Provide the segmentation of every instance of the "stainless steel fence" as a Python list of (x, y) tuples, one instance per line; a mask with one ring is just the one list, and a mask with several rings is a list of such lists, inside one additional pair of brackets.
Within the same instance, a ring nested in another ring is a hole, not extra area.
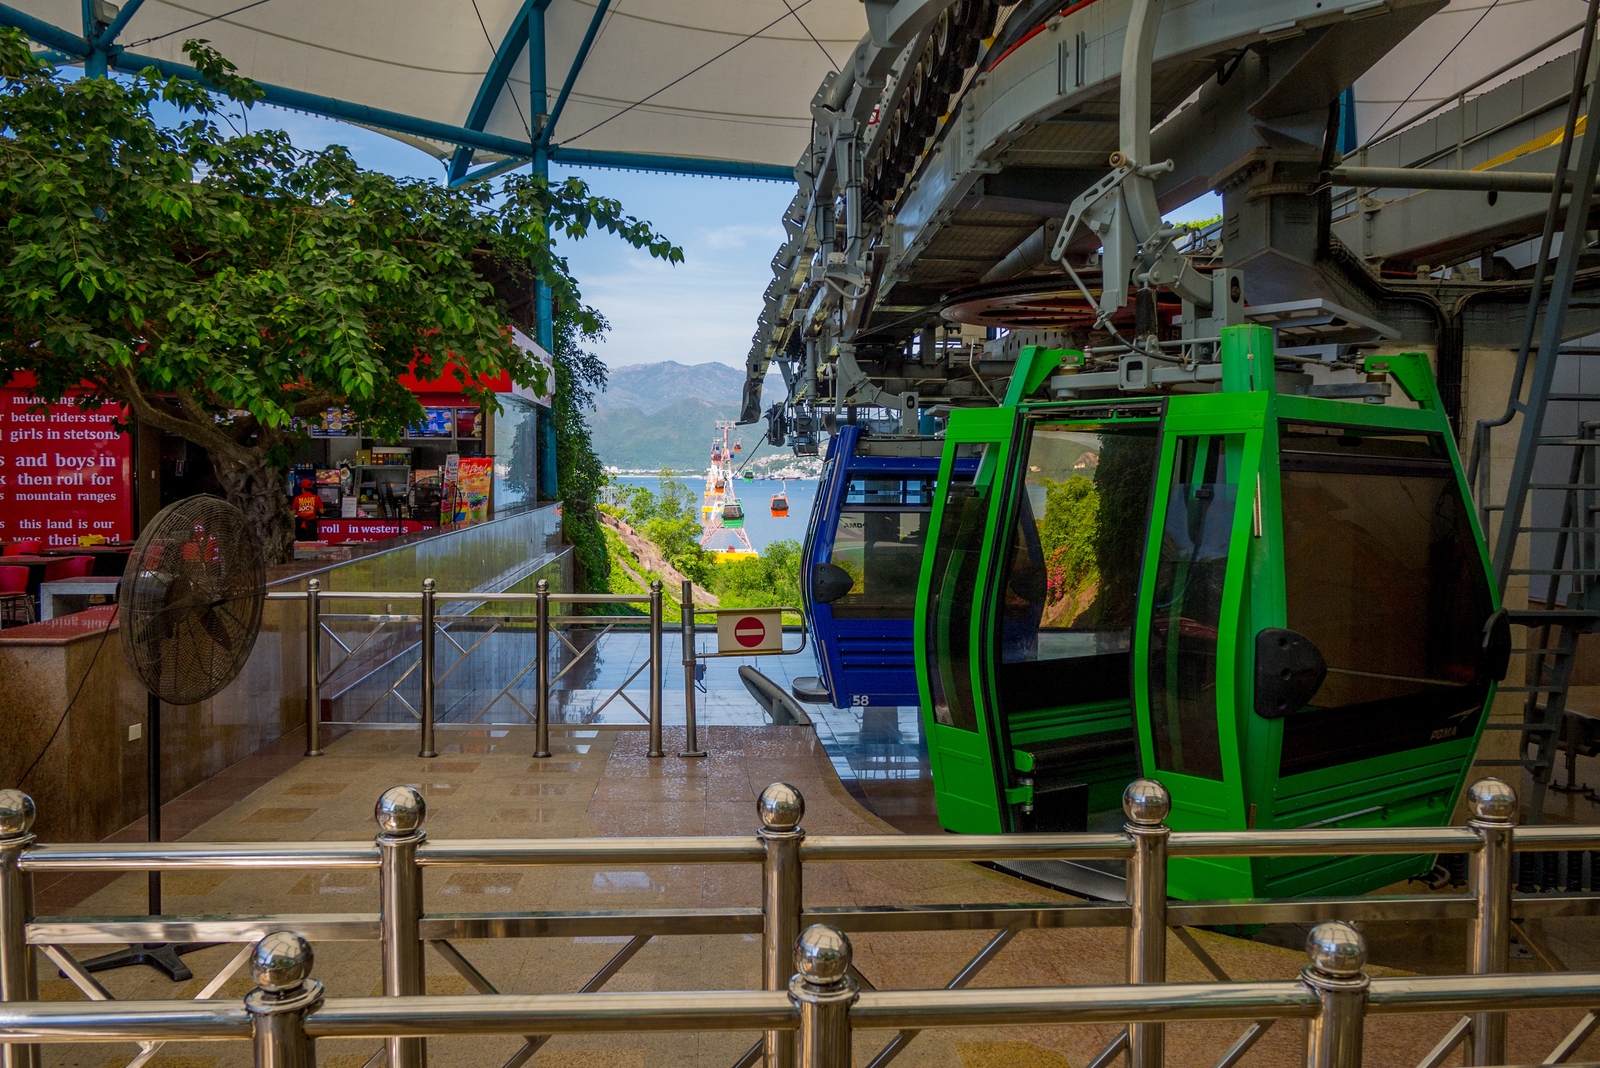
[[(33, 803), (19, 791), (0, 791), (0, 1064), (34, 1067), (40, 1043), (135, 1040), (145, 1044), (140, 1064), (167, 1040), (252, 1039), (258, 1066), (311, 1065), (315, 1037), (382, 1038), (390, 1068), (422, 1068), (431, 1035), (520, 1034), (524, 1043), (507, 1065), (521, 1065), (557, 1033), (636, 1031), (762, 1031), (765, 1035), (736, 1065), (848, 1068), (853, 1030), (873, 1028), (898, 1032), (867, 1064), (882, 1068), (925, 1028), (1120, 1022), (1129, 1026), (1092, 1064), (1104, 1066), (1124, 1053), (1133, 1068), (1163, 1066), (1163, 1025), (1173, 1021), (1237, 1020), (1249, 1023), (1217, 1066), (1230, 1068), (1280, 1019), (1306, 1019), (1305, 1054), (1312, 1068), (1360, 1066), (1362, 1031), (1367, 1014), (1461, 1013), (1419, 1068), (1436, 1068), (1465, 1042), (1469, 1065), (1503, 1065), (1510, 1010), (1581, 1008), (1589, 1011), (1543, 1063), (1567, 1063), (1600, 1022), (1600, 973), (1505, 975), (1513, 917), (1600, 916), (1600, 894), (1515, 894), (1511, 858), (1518, 853), (1600, 849), (1600, 827), (1515, 827), (1516, 796), (1507, 784), (1486, 778), (1470, 789), (1471, 820), (1465, 828), (1387, 829), (1312, 828), (1232, 832), (1172, 832), (1164, 825), (1170, 801), (1160, 785), (1140, 779), (1125, 794), (1125, 833), (1054, 835), (912, 835), (806, 836), (800, 792), (779, 782), (762, 793), (754, 835), (726, 837), (427, 840), (424, 799), (409, 787), (392, 787), (378, 799), (375, 842), (38, 844), (31, 835)], [(218, 917), (35, 917), (31, 881), (38, 872), (370, 868), (379, 872), (379, 913)], [(760, 907), (594, 912), (424, 913), (421, 894), (424, 869), (436, 866), (759, 863), (763, 872)], [(1129, 903), (1085, 902), (805, 907), (802, 869), (815, 862), (1017, 859), (1125, 860)], [(1164, 873), (1168, 857), (1405, 855), (1437, 852), (1470, 856), (1467, 893), (1197, 902), (1167, 901)], [(1168, 928), (1318, 920), (1299, 980), (1166, 984), (1165, 941)], [(963, 989), (1016, 933), (1027, 928), (1122, 927), (1129, 931), (1127, 986)], [(245, 946), (193, 1002), (117, 1002), (72, 958), (67, 946), (170, 941), (242, 942)], [(599, 991), (653, 936), (761, 934), (763, 991), (606, 993)], [(570, 937), (629, 935), (629, 940), (577, 995), (500, 995), (451, 939)], [(941, 990), (874, 990), (850, 965), (849, 932), (997, 930), (997, 935)], [(1467, 975), (1370, 980), (1364, 975), (1365, 943), (1352, 921), (1467, 919)], [(310, 976), (310, 941), (378, 940), (382, 947), (382, 998), (325, 999)], [(37, 1003), (33, 954), (57, 965), (96, 1004)], [(478, 994), (423, 997), (426, 945), (432, 945)], [(258, 984), (243, 1004), (208, 999), (248, 959)]]
[[(661, 757), (663, 671), (662, 646), (662, 586), (655, 581), (646, 595), (551, 593), (547, 580), (539, 580), (534, 593), (439, 592), (429, 577), (417, 593), (323, 591), (317, 578), (308, 581), (305, 592), (269, 592), (268, 599), (305, 602), (307, 614), (305, 633), (305, 723), (307, 756), (321, 755), (322, 696), (325, 685), (381, 636), (398, 627), (418, 627), (418, 640), (392, 661), (400, 672), (356, 720), (338, 724), (354, 727), (388, 697), (397, 700), (419, 724), (419, 757), (435, 758), (439, 687), (495, 634), (510, 626), (532, 626), (534, 650), (491, 699), (456, 725), (481, 726), (492, 708), (506, 699), (536, 728), (536, 757), (549, 757), (550, 696), (557, 683), (597, 649), (599, 639), (622, 624), (646, 621), (636, 616), (563, 614), (561, 606), (644, 605), (648, 612), (648, 653), (643, 662), (592, 711), (592, 719), (618, 698), (634, 709), (649, 732), (649, 757)], [(337, 601), (362, 603), (384, 602), (384, 612), (327, 612), (324, 604)], [(602, 627), (587, 646), (579, 648), (562, 629), (575, 623)], [(648, 709), (640, 708), (625, 691), (648, 669)], [(454, 648), (458, 659), (443, 671), (436, 670), (439, 638)], [(517, 695), (516, 686), (532, 672), (535, 707), (531, 711)], [(551, 655), (553, 637), (567, 652), (567, 664), (552, 676)], [(483, 610), (490, 605), (532, 606), (532, 614), (489, 614)], [(415, 706), (400, 688), (414, 673), (419, 676)], [(336, 633), (335, 623), (370, 626), (362, 636)], [(440, 605), (453, 602), (475, 606), (470, 613), (440, 613)], [(485, 629), (466, 645), (456, 639), (467, 626)], [(330, 655), (331, 665), (322, 657), (324, 643), (343, 652)], [(417, 607), (415, 612), (393, 612), (395, 602)]]

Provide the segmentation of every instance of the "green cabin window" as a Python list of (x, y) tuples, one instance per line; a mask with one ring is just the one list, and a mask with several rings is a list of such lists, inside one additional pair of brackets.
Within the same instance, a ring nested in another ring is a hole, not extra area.
[(999, 606), (999, 669), (996, 675), (1001, 705), (1008, 712), (1129, 699), (1129, 653), (1138, 597), (1142, 550), (1148, 528), (1149, 500), (1159, 457), (1158, 429), (1154, 421), (1119, 425), (1036, 425), (1029, 434)]
[(1241, 437), (1187, 436), (1176, 440), (1173, 471), (1161, 532), (1149, 636), (1148, 684), (1155, 765), (1162, 770), (1216, 780), (1223, 778), (1219, 733), (1217, 694), (1217, 651), (1229, 546), (1238, 496), (1236, 461), (1242, 450)]
[(968, 731), (978, 730), (971, 675), (971, 640), (974, 617), (975, 586), (983, 544), (987, 507), (987, 489), (966, 481), (952, 481), (945, 493), (944, 514), (935, 544), (926, 628), (927, 658), (933, 669), (928, 676), (935, 721)]
[(854, 582), (850, 592), (831, 604), (832, 615), (837, 619), (906, 618), (914, 608), (933, 490), (933, 479), (876, 479), (858, 476), (847, 483), (830, 560), (850, 574)]
[(1479, 666), (1483, 628), (1492, 610), (1491, 593), (1447, 445), (1439, 434), (1286, 423), (1279, 428), (1287, 626), (1311, 639), (1329, 667), (1326, 679), (1307, 709), (1285, 719), (1280, 773), (1287, 776), (1472, 735), (1488, 688)]

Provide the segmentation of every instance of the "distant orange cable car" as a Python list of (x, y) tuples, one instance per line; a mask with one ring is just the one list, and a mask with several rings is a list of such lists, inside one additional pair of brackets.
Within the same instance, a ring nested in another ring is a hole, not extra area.
[(781, 493), (771, 497), (771, 515), (774, 517), (787, 517), (789, 510), (789, 505), (785, 494)]
[(734, 442), (732, 446), (732, 450), (734, 453), (738, 453), (742, 451), (742, 444), (738, 442)]

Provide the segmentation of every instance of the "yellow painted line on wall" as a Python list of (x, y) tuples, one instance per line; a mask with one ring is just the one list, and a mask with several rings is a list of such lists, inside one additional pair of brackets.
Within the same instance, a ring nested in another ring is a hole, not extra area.
[[(1472, 168), (1473, 172), (1493, 169), (1523, 156), (1560, 144), (1564, 136), (1564, 128), (1559, 128), (1551, 132), (1539, 136)], [(1580, 116), (1575, 126), (1575, 136), (1582, 136), (1586, 128), (1586, 116)]]

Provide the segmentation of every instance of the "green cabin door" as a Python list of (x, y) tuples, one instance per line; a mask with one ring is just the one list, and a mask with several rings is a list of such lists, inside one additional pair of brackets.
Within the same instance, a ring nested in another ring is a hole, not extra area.
[[(947, 430), (929, 529), (934, 532), (925, 551), (919, 588), (923, 595), (914, 621), (920, 700), (939, 817), (944, 829), (962, 833), (998, 833), (1005, 829), (995, 769), (999, 745), (981, 699), (980, 598), (994, 554), (985, 550), (993, 544), (1000, 459), (1008, 453), (1014, 432), (1014, 409), (977, 409), (954, 412)], [(971, 482), (953, 476), (956, 457), (981, 459)]]
[[(1189, 421), (1172, 412), (1166, 426), (1142, 580), (1139, 614), (1134, 636), (1134, 693), (1144, 773), (1166, 786), (1173, 800), (1169, 824), (1176, 830), (1242, 829), (1246, 823), (1237, 716), (1250, 697), (1239, 665), (1250, 540), (1256, 516), (1260, 431), (1214, 432), (1185, 426)], [(1171, 894), (1188, 899), (1251, 895), (1249, 861), (1185, 859), (1171, 863)]]

